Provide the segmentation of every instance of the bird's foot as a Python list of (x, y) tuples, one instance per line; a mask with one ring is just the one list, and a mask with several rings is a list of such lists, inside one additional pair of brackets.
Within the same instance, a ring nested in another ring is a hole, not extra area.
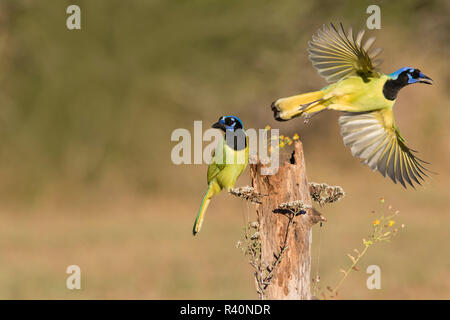
[(305, 124), (309, 123), (310, 119), (313, 118), (313, 117), (327, 109), (324, 109), (316, 112), (308, 113), (307, 112), (304, 116), (304, 122)]
[(299, 110), (303, 111), (307, 110), (305, 109), (310, 106), (319, 102), (323, 101), (325, 99), (319, 99), (314, 101), (313, 101), (309, 103), (303, 104), (300, 105)]

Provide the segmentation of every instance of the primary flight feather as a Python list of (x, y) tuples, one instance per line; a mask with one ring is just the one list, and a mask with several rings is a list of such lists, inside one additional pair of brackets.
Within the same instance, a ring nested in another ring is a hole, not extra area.
[(376, 38), (372, 37), (363, 43), (364, 29), (354, 37), (351, 27), (346, 33), (341, 23), (338, 28), (331, 24), (328, 26), (324, 25), (312, 39), (309, 43), (308, 51), (310, 60), (320, 75), (324, 77), (331, 84), (318, 91), (279, 99), (272, 103), (271, 107), (277, 120), (284, 121), (300, 116), (308, 118), (325, 110), (334, 110), (345, 112), (339, 119), (344, 144), (350, 148), (353, 156), (361, 158), (363, 163), (378, 171), (384, 176), (389, 176), (395, 184), (398, 180), (405, 188), (407, 183), (414, 187), (414, 183), (420, 184), (426, 174), (425, 162), (417, 157), (414, 150), (408, 148), (395, 123), (393, 109), (399, 90), (409, 84), (418, 83), (432, 84), (432, 80), (417, 69), (405, 67), (387, 75), (379, 72), (377, 68), (382, 61), (375, 58), (382, 52), (380, 48), (370, 49)]

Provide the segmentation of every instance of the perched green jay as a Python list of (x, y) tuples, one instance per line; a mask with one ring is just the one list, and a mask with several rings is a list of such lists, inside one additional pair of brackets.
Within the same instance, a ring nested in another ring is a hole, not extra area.
[(228, 191), (234, 187), (237, 179), (245, 169), (248, 163), (249, 153), (248, 139), (245, 133), (243, 123), (238, 117), (232, 116), (224, 116), (211, 126), (221, 130), (225, 133), (222, 140), (218, 142), (213, 157), (212, 161), (208, 167), (207, 178), (208, 187), (205, 194), (196, 218), (193, 229), (194, 236), (200, 231), (207, 208), (213, 196), (218, 193), (224, 188)]

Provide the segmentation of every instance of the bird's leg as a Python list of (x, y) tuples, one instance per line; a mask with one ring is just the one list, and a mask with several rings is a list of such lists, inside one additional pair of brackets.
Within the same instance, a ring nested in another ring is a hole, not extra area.
[(304, 123), (307, 124), (311, 118), (322, 112), (326, 110), (328, 110), (328, 108), (327, 108), (314, 112), (305, 114), (304, 119)]
[(306, 123), (316, 114), (317, 114), (324, 110), (321, 110), (316, 112), (306, 113), (308, 108), (324, 100), (325, 99), (319, 99), (309, 103), (303, 104), (299, 106), (299, 110), (304, 113), (305, 113), (304, 118), (305, 119), (304, 122)]
[(305, 111), (307, 107), (308, 107), (316, 103), (325, 100), (323, 99), (320, 99), (316, 100), (306, 104), (301, 104), (299, 108), (299, 111)]

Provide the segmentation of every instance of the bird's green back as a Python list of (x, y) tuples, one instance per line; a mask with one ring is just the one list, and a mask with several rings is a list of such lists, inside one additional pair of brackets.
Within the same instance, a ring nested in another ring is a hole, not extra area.
[[(391, 109), (396, 101), (386, 99), (383, 93), (383, 86), (389, 78), (387, 75), (381, 75), (378, 77), (365, 78), (360, 76), (352, 76), (341, 80), (322, 89), (325, 93), (323, 99), (327, 101), (322, 104), (330, 106), (335, 105), (346, 106), (345, 110), (343, 109), (340, 111), (363, 112), (384, 109)], [(332, 109), (340, 110), (337, 107)]]

